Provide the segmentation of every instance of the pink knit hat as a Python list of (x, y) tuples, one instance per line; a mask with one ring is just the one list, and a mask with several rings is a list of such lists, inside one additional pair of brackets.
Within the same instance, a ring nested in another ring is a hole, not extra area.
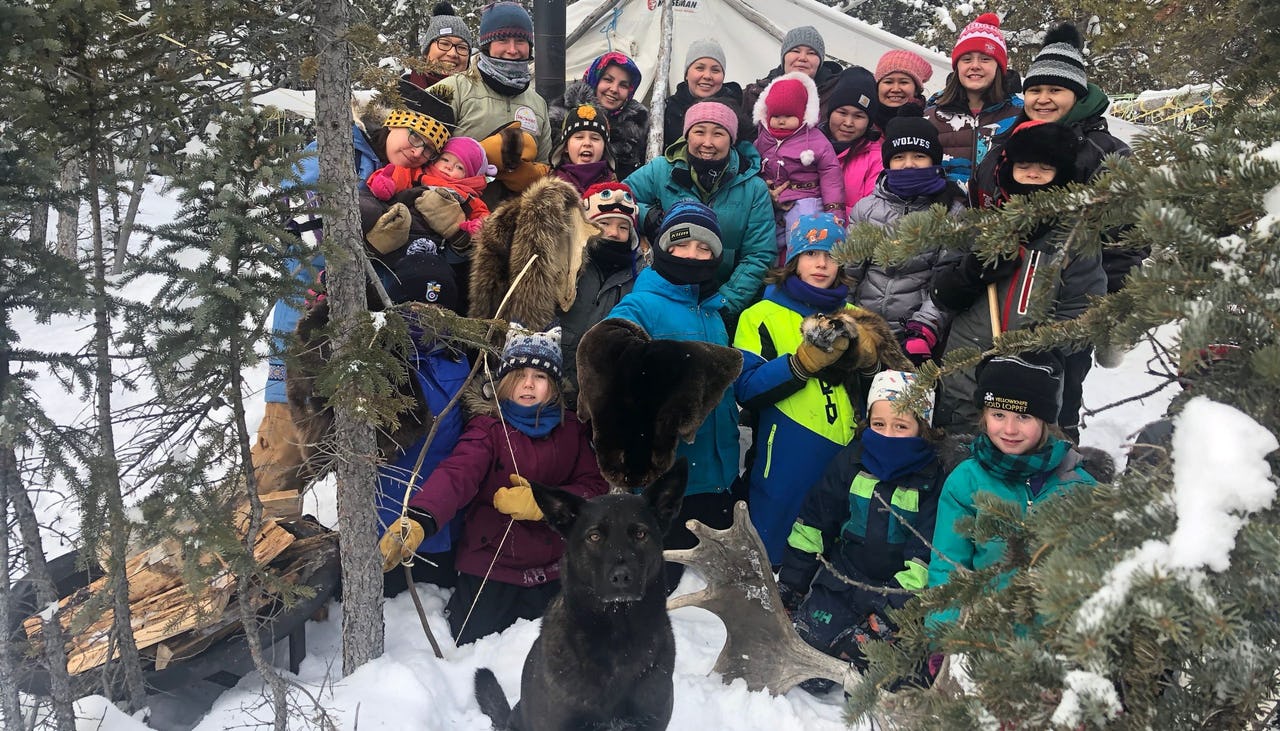
[(875, 68), (874, 77), (877, 82), (892, 73), (903, 73), (910, 77), (915, 83), (919, 91), (923, 90), (925, 83), (932, 77), (933, 67), (924, 58), (912, 52), (904, 50), (891, 50), (882, 55)]
[(465, 170), (465, 177), (472, 177), (480, 175), (494, 176), (498, 173), (495, 166), (489, 164), (484, 150), (478, 141), (468, 137), (455, 136), (450, 138), (441, 151), (453, 154), (460, 160)]
[(951, 56), (953, 69), (961, 56), (971, 52), (977, 52), (993, 57), (1002, 72), (1006, 70), (1008, 57), (1006, 42), (1000, 28), (1000, 17), (993, 13), (984, 13), (966, 26), (961, 32)]
[(719, 125), (728, 131), (732, 145), (737, 143), (738, 119), (735, 111), (730, 107), (717, 101), (703, 101), (690, 106), (684, 115), (683, 131), (687, 135), (689, 129), (695, 125), (704, 122), (709, 122)]

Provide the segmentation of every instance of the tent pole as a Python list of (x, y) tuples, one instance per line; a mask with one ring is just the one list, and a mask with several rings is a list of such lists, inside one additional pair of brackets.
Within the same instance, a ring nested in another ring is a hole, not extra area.
[(658, 54), (655, 77), (652, 88), (650, 106), (650, 127), (646, 158), (651, 159), (663, 154), (663, 147), (665, 102), (669, 92), (670, 65), (673, 31), (673, 17), (672, 0), (663, 0), (661, 21), (662, 27), (662, 40)]
[(563, 94), (566, 86), (565, 58), (566, 52), (566, 0), (534, 0), (533, 18), (534, 22), (536, 61), (534, 65), (535, 77), (535, 87), (539, 95), (548, 101), (560, 98)]
[(598, 23), (607, 13), (611, 12), (617, 7), (622, 4), (623, 0), (607, 0), (602, 3), (577, 26), (566, 38), (566, 47), (571, 47)]
[(758, 27), (779, 41), (785, 36), (785, 31), (771, 20), (741, 0), (725, 0), (726, 4), (742, 15)]

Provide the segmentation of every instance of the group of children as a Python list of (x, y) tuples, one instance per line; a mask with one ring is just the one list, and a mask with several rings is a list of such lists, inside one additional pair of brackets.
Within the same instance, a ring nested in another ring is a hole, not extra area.
[[(727, 528), (735, 499), (746, 498), (800, 635), (822, 651), (861, 663), (860, 644), (893, 628), (886, 614), (924, 587), (945, 583), (956, 565), (979, 569), (1000, 559), (1000, 541), (976, 542), (955, 524), (979, 512), (979, 491), (1030, 507), (1060, 491), (1094, 483), (1060, 426), (1073, 426), (1082, 376), (1051, 352), (994, 358), (973, 371), (946, 376), (939, 395), (919, 392), (909, 368), (885, 362), (876, 320), (916, 366), (959, 347), (990, 348), (995, 332), (1034, 325), (1029, 302), (1048, 287), (1054, 320), (1080, 315), (1090, 296), (1106, 293), (1106, 279), (1097, 257), (1062, 257), (1061, 242), (1050, 226), (1026, 235), (1013, 259), (984, 263), (972, 252), (932, 250), (893, 265), (838, 263), (831, 255), (854, 223), (893, 227), (903, 216), (938, 205), (954, 215), (971, 205), (935, 123), (916, 106), (929, 65), (911, 54), (895, 52), (875, 73), (850, 68), (833, 80), (822, 119), (818, 88), (809, 74), (784, 72), (762, 89), (753, 108), (759, 169), (774, 205), (775, 265), (754, 303), (729, 317), (719, 292), (729, 241), (716, 210), (696, 198), (649, 210), (659, 223), (640, 237), (645, 204), (616, 176), (608, 113), (589, 101), (565, 110), (549, 174), (579, 191), (585, 218), (598, 228), (587, 244), (572, 306), (559, 311), (559, 326), (539, 333), (511, 325), (497, 375), (494, 397), (473, 413), (452, 449), (412, 490), (399, 522), (388, 516), (382, 545), (390, 565), (421, 552), (408, 526), (427, 539), (452, 525), (457, 581), (448, 609), (451, 630), (460, 644), (503, 629), (519, 618), (538, 618), (557, 588), (561, 541), (542, 521), (529, 482), (558, 486), (588, 497), (606, 492), (585, 425), (576, 418), (576, 351), (586, 331), (606, 318), (629, 319), (654, 339), (695, 340), (740, 349), (744, 368), (690, 442), (677, 447), (691, 465), (683, 508), (666, 542), (668, 549), (692, 546), (686, 519)], [(417, 113), (399, 111), (387, 121), (409, 129), (408, 146), (419, 152), (372, 172), (365, 181), (366, 237), (385, 267), (388, 290), (402, 283), (402, 258), (460, 264), (446, 256), (480, 233), (489, 211), (480, 196), (493, 169), (482, 146)], [(1058, 122), (1027, 118), (1012, 126), (995, 142), (987, 206), (1077, 180), (1078, 137)], [(973, 40), (991, 35), (985, 22), (962, 33), (953, 64), (965, 101), (978, 104), (989, 90), (974, 89), (987, 63)], [(815, 314), (846, 319), (853, 331), (825, 349), (803, 338), (801, 322)], [(708, 112), (703, 101), (689, 107), (683, 129), (718, 125), (736, 145), (737, 114)], [(739, 421), (750, 424), (755, 439), (740, 473)], [(877, 101), (877, 87), (887, 81), (905, 100), (895, 108)], [(954, 433), (978, 429), (963, 461)], [(690, 177), (715, 171), (686, 154)], [(861, 587), (851, 586), (818, 561), (822, 557)], [(996, 323), (990, 320), (989, 289), (999, 298)], [(681, 573), (673, 563), (667, 577), (672, 591)]]

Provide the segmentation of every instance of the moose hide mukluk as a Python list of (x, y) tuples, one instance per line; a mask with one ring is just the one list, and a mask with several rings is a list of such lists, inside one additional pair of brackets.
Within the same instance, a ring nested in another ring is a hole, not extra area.
[[(304, 465), (300, 471), (305, 482), (314, 479), (325, 472), (334, 452), (333, 443), (334, 423), (333, 408), (317, 389), (317, 379), (332, 355), (333, 350), (328, 327), (330, 320), (329, 304), (327, 299), (312, 306), (299, 322), (296, 331), (295, 358), (287, 367), (285, 386), (291, 415), (298, 430)], [(397, 414), (398, 428), (393, 431), (378, 429), (377, 444), (382, 456), (389, 456), (407, 449), (430, 431), (434, 418), (419, 380), (411, 375), (394, 386), (401, 394), (410, 397), (412, 406)]]
[[(469, 316), (516, 321), (536, 332), (549, 328), (559, 310), (567, 311), (574, 302), (579, 271), (582, 266), (586, 241), (599, 230), (586, 219), (580, 196), (572, 184), (547, 176), (536, 182), (519, 196), (502, 203), (486, 220), (473, 249), (470, 288)], [(536, 254), (537, 258), (513, 292), (501, 314), (497, 311), (511, 284), (525, 266)]]
[(613, 318), (598, 323), (583, 336), (577, 351), (579, 382), (578, 411), (580, 418), (591, 422), (600, 471), (611, 484), (626, 487), (640, 487), (651, 483), (673, 466), (678, 438), (689, 443), (742, 369), (742, 355), (737, 349), (694, 341), (652, 340), (642, 328), (628, 320)]

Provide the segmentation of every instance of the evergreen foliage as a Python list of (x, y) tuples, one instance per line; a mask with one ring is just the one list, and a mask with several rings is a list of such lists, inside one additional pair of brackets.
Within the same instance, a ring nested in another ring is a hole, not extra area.
[[(1080, 611), (1115, 566), (1149, 541), (1166, 540), (1176, 526), (1172, 463), (1167, 457), (1132, 466), (1109, 485), (1069, 492), (1025, 516), (1020, 505), (980, 503), (981, 518), (966, 528), (979, 541), (999, 535), (1008, 543), (1004, 562), (983, 571), (957, 572), (945, 587), (930, 589), (895, 616), (902, 626), (896, 643), (870, 646), (871, 669), (850, 702), (853, 716), (884, 716), (902, 727), (1241, 728), (1255, 722), (1280, 691), (1280, 625), (1273, 609), (1280, 603), (1280, 510), (1274, 504), (1244, 521), (1226, 570), (1140, 571), (1119, 603), (1083, 622)], [(1199, 138), (1181, 132), (1155, 130), (1135, 142), (1133, 158), (1112, 160), (1094, 184), (1017, 199), (1000, 210), (972, 212), (952, 221), (939, 209), (910, 216), (891, 234), (861, 227), (836, 254), (845, 261), (871, 255), (882, 261), (900, 261), (917, 250), (969, 240), (983, 257), (1011, 248), (1015, 233), (1052, 220), (1063, 230), (1068, 256), (1099, 251), (1102, 229), (1130, 224), (1118, 246), (1152, 246), (1151, 261), (1132, 275), (1126, 289), (1098, 301), (1081, 319), (1002, 335), (993, 350), (1004, 352), (1081, 342), (1132, 344), (1163, 324), (1177, 325), (1179, 337), (1164, 355), (1170, 384), (1178, 373), (1195, 373), (1193, 393), (1241, 410), (1273, 435), (1280, 432), (1280, 266), (1280, 112), (1255, 109)], [(898, 678), (914, 676), (931, 652), (965, 658), (961, 687), (907, 688), (886, 696)], [(1226, 341), (1241, 349), (1210, 369), (1205, 362), (1205, 347)], [(925, 623), (932, 611), (957, 604), (966, 608), (958, 624)], [(942, 366), (945, 371), (981, 357), (973, 353)], [(1224, 485), (1205, 484), (1204, 490), (1229, 489), (1233, 475), (1223, 475)], [(1280, 466), (1280, 455), (1267, 457), (1273, 470)]]

